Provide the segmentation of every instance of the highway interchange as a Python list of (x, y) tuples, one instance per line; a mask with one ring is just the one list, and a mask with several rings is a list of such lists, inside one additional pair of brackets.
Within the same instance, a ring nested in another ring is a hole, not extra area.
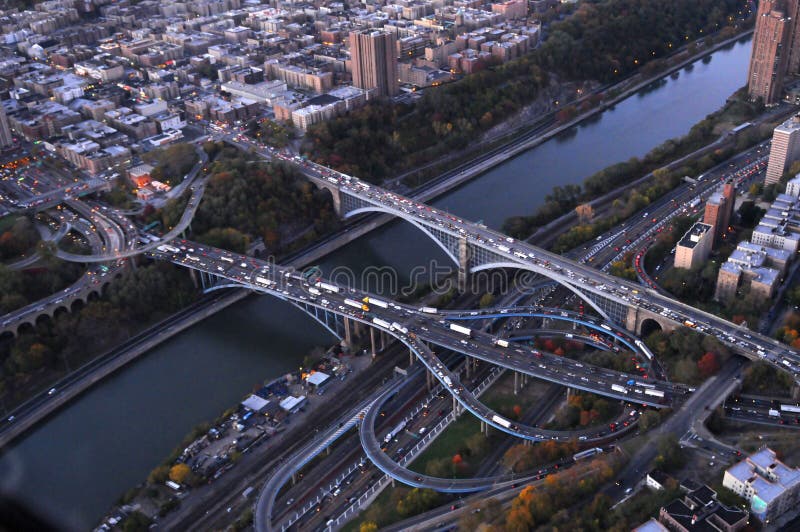
[[(402, 197), (298, 159), (273, 152), (273, 156), (295, 165), (304, 171), (317, 170), (317, 177), (327, 179), (336, 174), (337, 185), (344, 193), (364, 195), (380, 202), (380, 211), (414, 217), (466, 238), (508, 259), (508, 266), (526, 268), (546, 275), (566, 285), (652, 311), (681, 325), (690, 320), (699, 332), (714, 332), (719, 339), (739, 352), (755, 358), (754, 354), (764, 350), (763, 358), (796, 376), (800, 371), (797, 354), (781, 344), (676, 302), (636, 285), (608, 276), (603, 276), (586, 264), (608, 264), (606, 256), (614, 251), (618, 257), (636, 244), (619, 231), (600, 239), (603, 245), (577, 263), (552, 254)], [(370, 307), (372, 314), (378, 313), (388, 323), (397, 322), (407, 328), (411, 336), (392, 328), (385, 329), (407, 343), (464, 407), (499, 429), (529, 439), (571, 439), (576, 435), (553, 434), (528, 426), (505, 427), (491, 421), (494, 413), (486, 408), (460, 384), (458, 376), (443, 366), (423, 341), (554, 382), (630, 401), (631, 395), (614, 394), (609, 385), (629, 386), (630, 376), (593, 367), (551, 354), (523, 347), (500, 348), (496, 344), (496, 336), (475, 331), (469, 340), (448, 328), (449, 321), (434, 319), (414, 307), (392, 303), (388, 308)], [(167, 257), (156, 249), (157, 244), (136, 247), (136, 229), (121, 215), (100, 205), (74, 201), (68, 205), (80, 216), (65, 214), (62, 223), (81, 225), (88, 217), (93, 223), (85, 229), (95, 233), (92, 256), (64, 256), (68, 260), (101, 263), (150, 251), (152, 256), (177, 262), (240, 282), (249, 274), (248, 285), (307, 306), (311, 305), (374, 325), (344, 303), (344, 295), (328, 293), (318, 302), (298, 278), (293, 286), (280, 285), (281, 291), (259, 285), (252, 276), (257, 265), (247, 256), (232, 266), (220, 258), (232, 254), (207, 248), (203, 267), (176, 256)], [(192, 196), (180, 224), (166, 235), (159, 245), (178, 235), (190, 222), (204, 190), (202, 182), (190, 187)], [(691, 202), (696, 192), (689, 192), (689, 198), (651, 206), (648, 215), (662, 219), (660, 208), (673, 212), (675, 207)], [(654, 384), (671, 399), (682, 396), (687, 388), (653, 380)], [(597, 330), (602, 320), (582, 315), (582, 325)], [(487, 318), (511, 317), (505, 308), (484, 312)], [(474, 311), (460, 311), (440, 317), (471, 319)], [(530, 317), (543, 309), (527, 307), (512, 315)], [(276, 282), (287, 282), (286, 271), (272, 265), (278, 274)], [(366, 293), (344, 288), (354, 298), (371, 297)], [(53, 296), (48, 304), (57, 304), (72, 292)], [(615, 341), (625, 338), (625, 330), (607, 335)], [(28, 312), (42, 312), (42, 303), (38, 302)], [(717, 184), (709, 181), (706, 192)], [(452, 386), (447, 385), (444, 374), (451, 379)], [(70, 290), (81, 289), (77, 282)], [(653, 406), (663, 404), (642, 401)], [(97, 284), (97, 278), (86, 281)]]

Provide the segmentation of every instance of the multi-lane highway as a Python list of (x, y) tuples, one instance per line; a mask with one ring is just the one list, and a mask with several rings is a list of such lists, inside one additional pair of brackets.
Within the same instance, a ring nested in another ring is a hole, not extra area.
[(399, 195), (294, 156), (285, 155), (275, 151), (261, 150), (263, 155), (279, 158), (298, 167), (307, 175), (320, 182), (327, 182), (342, 194), (356, 199), (366, 206), (352, 212), (378, 211), (390, 213), (414, 223), (420, 227), (432, 228), (453, 238), (464, 239), (470, 246), (492, 253), (492, 263), (480, 267), (514, 267), (527, 269), (553, 279), (580, 295), (601, 314), (606, 314), (595, 301), (606, 301), (628, 308), (643, 310), (658, 316), (659, 320), (681, 327), (688, 326), (699, 332), (714, 335), (733, 351), (753, 359), (763, 359), (791, 373), (796, 380), (800, 380), (800, 354), (778, 341), (751, 331), (720, 318), (633, 283), (601, 272), (591, 267), (542, 249), (525, 242), (518, 241), (481, 225), (470, 222)]
[[(312, 285), (299, 273), (291, 269), (186, 241), (177, 241), (150, 252), (152, 256), (204, 272), (295, 302), (375, 326), (398, 337), (406, 343), (423, 341), (493, 363), (509, 369), (568, 386), (623, 400), (631, 400), (657, 407), (666, 406), (676, 397), (686, 392), (684, 387), (661, 381), (649, 382), (645, 385), (629, 384), (633, 376), (596, 367), (552, 354), (517, 345), (504, 345), (494, 335), (455, 327), (434, 309), (416, 308), (389, 301), (351, 287), (337, 286), (323, 281)], [(428, 361), (423, 353), (416, 353), (438, 379), (445, 384), (459, 400), (467, 402), (453, 379), (434, 354)], [(489, 418), (488, 423), (504, 431), (533, 439), (541, 439), (541, 431), (526, 432), (520, 427), (515, 429), (495, 423)], [(587, 321), (586, 326), (611, 333), (613, 328), (605, 329), (594, 321)]]

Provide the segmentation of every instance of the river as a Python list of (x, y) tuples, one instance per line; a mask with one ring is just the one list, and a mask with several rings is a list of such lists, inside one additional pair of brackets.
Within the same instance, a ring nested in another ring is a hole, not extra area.
[[(80, 530), (91, 529), (124, 491), (142, 481), (194, 425), (216, 417), (259, 383), (279, 376), (297, 365), (312, 348), (333, 341), (324, 329), (289, 305), (270, 298), (254, 296), (178, 335), (61, 410), (0, 457), (0, 486), (64, 527)], [(683, 70), (677, 78), (669, 77), (616, 105), (602, 115), (500, 165), (436, 201), (436, 206), (497, 229), (509, 215), (533, 213), (553, 186), (579, 183), (587, 176), (611, 164), (642, 155), (665, 140), (686, 133), (693, 124), (720, 107), (731, 94), (745, 83), (751, 40), (744, 39)], [(410, 225), (392, 222), (333, 254), (320, 264), (327, 273), (342, 273), (344, 265), (358, 284), (387, 291), (387, 285), (359, 280), (376, 265), (398, 270), (398, 285), (415, 276), (412, 268), (435, 261), (451, 267), (442, 251)]]

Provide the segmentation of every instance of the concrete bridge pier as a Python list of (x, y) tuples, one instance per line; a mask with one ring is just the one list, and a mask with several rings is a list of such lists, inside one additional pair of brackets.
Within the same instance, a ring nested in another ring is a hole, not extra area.
[(481, 420), (480, 423), (480, 432), (485, 435), (488, 436), (488, 425), (485, 421)]
[(370, 339), (371, 355), (373, 359), (376, 358), (375, 337), (375, 328), (371, 326), (370, 331)]
[(426, 371), (426, 387), (429, 392), (432, 389), (433, 385), (433, 376), (431, 372), (430, 371)]
[(465, 237), (460, 237), (458, 243), (458, 259), (459, 263), (458, 268), (457, 286), (459, 293), (464, 293), (467, 288), (467, 280), (469, 269), (469, 252), (468, 243)]
[(411, 365), (412, 367), (414, 363), (416, 358), (413, 350), (409, 349), (409, 368)]
[(453, 410), (456, 415), (459, 415), (460, 413), (460, 405), (456, 399), (456, 397), (454, 396), (452, 397), (453, 405)]
[(465, 358), (465, 364), (466, 376), (469, 380), (471, 373), (471, 356), (470, 358), (467, 354)]
[(352, 339), (351, 332), (350, 319), (346, 315), (343, 319), (344, 331), (345, 341), (349, 347), (347, 348), (352, 348)]
[(519, 389), (519, 373), (515, 371), (514, 373), (513, 394), (517, 396)]
[(194, 287), (197, 289), (200, 287), (197, 277), (196, 272), (193, 268), (189, 268), (188, 271), (189, 271), (189, 275), (192, 281)]

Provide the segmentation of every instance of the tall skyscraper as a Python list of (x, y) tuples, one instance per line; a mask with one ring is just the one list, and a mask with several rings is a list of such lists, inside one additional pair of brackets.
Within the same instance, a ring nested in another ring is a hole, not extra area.
[(0, 148), (4, 148), (13, 145), (13, 140), (9, 124), (8, 118), (2, 105), (0, 103)]
[(775, 128), (773, 135), (765, 180), (765, 184), (770, 184), (777, 183), (785, 171), (789, 168), (792, 163), (800, 158), (800, 115), (796, 115)]
[(751, 99), (762, 98), (765, 104), (769, 105), (777, 102), (780, 98), (783, 86), (783, 80), (788, 68), (792, 42), (795, 34), (794, 29), (795, 24), (790, 18), (789, 14), (797, 10), (798, 0), (761, 0), (758, 9), (750, 63), (748, 75), (748, 93)]
[(375, 90), (379, 95), (388, 96), (394, 96), (399, 92), (397, 60), (396, 39), (395, 34), (372, 30), (350, 32), (349, 38), (353, 81), (354, 86), (367, 90)]

